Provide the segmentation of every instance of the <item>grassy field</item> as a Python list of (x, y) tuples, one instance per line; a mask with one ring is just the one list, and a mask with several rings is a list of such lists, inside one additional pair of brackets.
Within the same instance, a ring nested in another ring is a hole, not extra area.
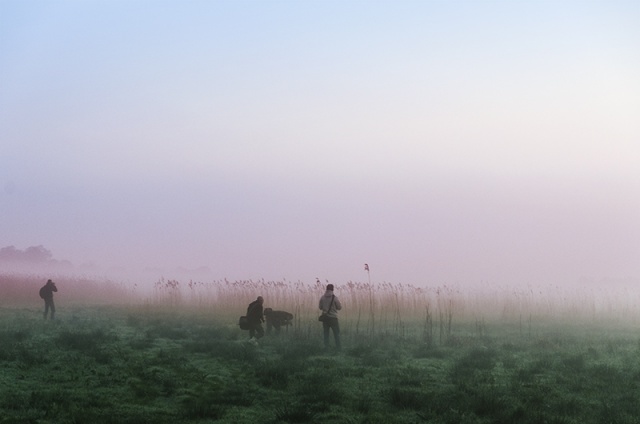
[[(324, 351), (315, 310), (300, 312), (303, 307), (316, 301), (318, 287), (304, 288), (295, 284), (271, 284), (267, 282), (225, 283), (207, 297), (179, 292), (160, 281), (155, 292), (145, 299), (104, 305), (80, 299), (64, 303), (63, 283), (58, 282), (57, 320), (44, 322), (39, 303), (8, 304), (5, 297), (0, 308), (0, 423), (173, 423), (177, 422), (264, 423), (637, 423), (640, 416), (640, 339), (630, 305), (623, 320), (614, 304), (602, 308), (583, 299), (579, 302), (565, 300), (554, 306), (529, 299), (530, 309), (512, 293), (501, 302), (496, 314), (496, 300), (481, 314), (478, 297), (448, 289), (429, 290), (420, 298), (414, 288), (360, 285), (351, 297), (344, 285), (343, 316), (343, 349)], [(239, 329), (235, 322), (257, 291), (275, 300), (274, 306), (285, 305), (296, 314), (295, 325), (279, 335), (264, 337), (257, 346), (248, 342), (248, 333)], [(5, 277), (0, 281), (5, 287), (17, 279)], [(605, 316), (600, 309), (617, 312)]]

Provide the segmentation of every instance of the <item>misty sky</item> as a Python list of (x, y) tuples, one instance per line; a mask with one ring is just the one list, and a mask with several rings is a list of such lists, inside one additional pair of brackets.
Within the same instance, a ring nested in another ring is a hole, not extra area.
[(575, 282), (580, 278), (640, 277), (640, 2), (632, 1), (58, 1), (2, 0), (0, 4), (0, 247), (44, 245), (57, 259), (134, 271), (150, 267), (164, 269), (210, 267), (211, 278), (368, 281), (362, 264), (370, 264), (372, 280), (414, 284), (549, 283)]

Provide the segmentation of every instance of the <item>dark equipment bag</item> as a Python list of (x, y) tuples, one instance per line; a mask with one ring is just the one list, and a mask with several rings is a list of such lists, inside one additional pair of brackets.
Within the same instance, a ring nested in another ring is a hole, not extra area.
[(245, 330), (249, 330), (250, 328), (250, 326), (248, 320), (246, 316), (241, 316), (239, 319), (239, 325), (240, 329)]

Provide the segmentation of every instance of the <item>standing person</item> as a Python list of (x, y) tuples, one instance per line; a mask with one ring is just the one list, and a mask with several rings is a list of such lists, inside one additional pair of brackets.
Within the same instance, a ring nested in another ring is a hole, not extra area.
[(337, 312), (342, 309), (340, 301), (334, 294), (334, 288), (333, 284), (328, 284), (326, 287), (326, 292), (320, 299), (319, 304), (319, 308), (326, 317), (323, 321), (324, 347), (329, 348), (329, 334), (330, 330), (333, 332), (336, 349), (341, 349), (340, 334), (340, 330)]
[(258, 339), (264, 336), (264, 331), (261, 324), (264, 320), (263, 313), (263, 297), (258, 295), (257, 299), (249, 304), (246, 315), (250, 327), (249, 330), (250, 340), (254, 339)]
[(39, 293), (40, 297), (45, 301), (44, 319), (47, 319), (48, 312), (51, 311), (50, 317), (53, 321), (55, 314), (55, 307), (53, 299), (53, 292), (57, 292), (57, 288), (54, 282), (50, 278), (45, 285), (40, 289)]

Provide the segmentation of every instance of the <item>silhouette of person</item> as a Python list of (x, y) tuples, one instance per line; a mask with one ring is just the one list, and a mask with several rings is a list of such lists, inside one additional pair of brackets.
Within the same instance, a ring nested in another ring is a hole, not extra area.
[(320, 298), (319, 307), (327, 317), (323, 322), (324, 347), (329, 348), (329, 336), (330, 330), (333, 332), (336, 349), (341, 349), (340, 334), (340, 330), (337, 312), (343, 308), (338, 298), (334, 294), (334, 288), (333, 284), (328, 284), (326, 287), (326, 293)]
[(50, 309), (50, 319), (54, 320), (55, 312), (55, 305), (53, 299), (53, 292), (57, 292), (57, 288), (54, 282), (50, 278), (45, 285), (41, 288), (39, 293), (41, 298), (45, 301), (44, 319), (48, 319), (47, 318), (48, 313)]
[(277, 310), (275, 311), (271, 308), (266, 308), (264, 311), (264, 315), (266, 319), (266, 334), (270, 334), (273, 328), (275, 328), (275, 333), (279, 335), (281, 327), (286, 326), (292, 325), (293, 314), (285, 311), (281, 311)]
[(249, 304), (246, 315), (249, 326), (249, 330), (250, 340), (255, 338), (258, 339), (264, 336), (264, 330), (262, 327), (261, 323), (264, 322), (263, 311), (263, 297), (258, 295), (257, 299)]

